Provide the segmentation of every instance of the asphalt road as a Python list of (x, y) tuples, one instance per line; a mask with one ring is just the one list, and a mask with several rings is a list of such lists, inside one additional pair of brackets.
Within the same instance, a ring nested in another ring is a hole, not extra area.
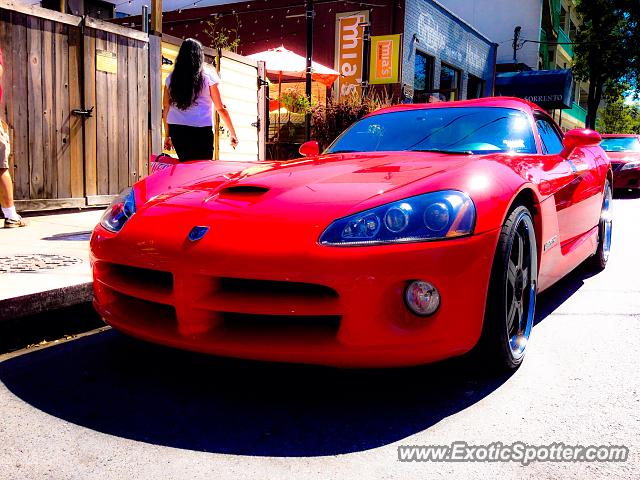
[[(346, 370), (266, 364), (210, 358), (143, 344), (108, 330), (45, 348), (16, 352), (0, 357), (0, 479), (98, 479), (179, 478), (190, 479), (423, 478), (554, 478), (563, 479), (640, 478), (640, 374), (638, 355), (640, 348), (640, 196), (625, 196), (614, 201), (614, 231), (612, 257), (606, 271), (594, 277), (580, 269), (539, 298), (537, 319), (525, 363), (515, 374), (499, 377), (485, 374), (479, 367), (457, 361), (410, 369), (379, 371)], [(530, 444), (627, 445), (631, 456), (625, 463), (559, 463), (539, 462), (524, 466), (517, 463), (407, 463), (397, 461), (398, 445), (447, 445), (457, 440), (476, 445), (520, 441)]]

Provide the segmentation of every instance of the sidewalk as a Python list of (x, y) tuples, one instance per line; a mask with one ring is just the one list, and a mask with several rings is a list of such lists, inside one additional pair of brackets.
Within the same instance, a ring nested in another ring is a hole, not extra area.
[(29, 315), (52, 309), (89, 301), (92, 297), (92, 289), (88, 245), (91, 232), (103, 213), (103, 208), (69, 213), (51, 213), (32, 216), (28, 216), (29, 227), (10, 229), (0, 228), (0, 321)]

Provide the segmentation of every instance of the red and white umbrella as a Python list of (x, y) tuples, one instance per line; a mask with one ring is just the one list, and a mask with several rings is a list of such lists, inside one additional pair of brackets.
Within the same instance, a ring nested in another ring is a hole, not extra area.
[[(295, 53), (282, 46), (276, 48), (248, 55), (248, 57), (258, 61), (265, 61), (267, 72), (282, 76), (298, 78), (305, 78), (306, 72), (306, 58)], [(318, 81), (330, 88), (340, 74), (336, 71), (330, 68), (316, 62), (312, 62), (312, 80)]]

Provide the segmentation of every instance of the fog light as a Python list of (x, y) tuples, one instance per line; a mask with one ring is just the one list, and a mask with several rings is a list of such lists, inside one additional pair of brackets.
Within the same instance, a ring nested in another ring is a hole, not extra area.
[(432, 314), (438, 309), (440, 302), (440, 297), (439, 293), (435, 287), (429, 283), (424, 281), (412, 281), (407, 287), (405, 291), (405, 301), (410, 310), (417, 315), (422, 316), (427, 316)]

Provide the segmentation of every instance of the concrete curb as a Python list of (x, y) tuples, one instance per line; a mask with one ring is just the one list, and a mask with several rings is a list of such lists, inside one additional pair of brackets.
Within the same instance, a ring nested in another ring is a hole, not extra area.
[(36, 314), (49, 310), (66, 307), (92, 301), (93, 299), (93, 286), (92, 281), (80, 284), (53, 289), (17, 297), (0, 300), (0, 322)]

